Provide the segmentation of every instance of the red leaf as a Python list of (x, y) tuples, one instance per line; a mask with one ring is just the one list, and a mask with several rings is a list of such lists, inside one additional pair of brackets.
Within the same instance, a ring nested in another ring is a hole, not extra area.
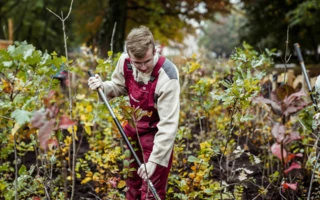
[(34, 128), (39, 128), (44, 125), (46, 117), (46, 115), (45, 117), (46, 113), (38, 110), (39, 111), (34, 112), (33, 116), (31, 120), (31, 127)]
[(301, 167), (301, 165), (295, 162), (293, 162), (289, 168), (284, 171), (285, 175), (286, 174), (292, 170), (295, 169), (300, 169)]
[(68, 116), (64, 115), (65, 116), (61, 116), (59, 124), (58, 128), (59, 127), (61, 129), (66, 129), (70, 126), (77, 124), (71, 120)]
[(269, 105), (270, 105), (271, 108), (274, 113), (281, 116), (282, 115), (282, 111), (280, 106), (277, 104), (278, 103), (274, 101), (266, 98), (264, 98), (260, 96), (260, 97), (253, 98), (252, 102), (255, 103), (263, 103)]
[(296, 157), (296, 155), (291, 153), (289, 153), (285, 160), (285, 163), (287, 163), (291, 160)]
[(289, 153), (285, 160), (285, 163), (287, 163), (291, 160), (296, 157), (302, 157), (304, 156), (300, 153), (296, 154)]
[(295, 140), (297, 140), (301, 139), (299, 132), (292, 132), (288, 135), (286, 135), (286, 137), (284, 141), (282, 142), (285, 144), (287, 144)]
[(51, 136), (51, 134), (55, 128), (55, 119), (51, 119), (51, 120), (45, 122), (40, 128), (38, 134), (38, 138), (40, 143), (40, 147), (45, 150), (47, 149), (47, 142)]
[(114, 189), (115, 188), (117, 187), (117, 183), (119, 180), (119, 178), (114, 177), (108, 180), (108, 181)]
[(289, 105), (290, 104), (296, 100), (301, 99), (301, 97), (306, 96), (305, 92), (303, 90), (299, 90), (301, 91), (293, 93), (289, 96), (288, 96), (283, 100), (285, 104)]
[(53, 106), (49, 108), (47, 108), (48, 116), (49, 118), (53, 118), (56, 117), (59, 111), (59, 108), (57, 106)]
[(275, 123), (272, 128), (272, 132), (271, 130), (273, 136), (274, 136), (277, 142), (280, 143), (284, 140), (285, 136), (285, 126), (283, 125), (278, 124), (280, 123)]
[[(281, 145), (277, 143), (274, 143), (271, 148), (271, 152), (281, 160), (282, 160), (281, 149)], [(283, 152), (283, 158), (286, 158), (287, 157), (287, 153), (285, 149), (283, 148), (282, 154)]]
[(287, 97), (283, 100), (282, 109), (285, 116), (288, 116), (295, 113), (299, 111), (305, 107), (309, 105), (309, 103), (307, 103), (300, 97), (306, 96), (305, 92), (302, 89), (301, 91), (294, 93)]
[(288, 183), (283, 183), (282, 185), (284, 189), (288, 189), (289, 188), (293, 190), (296, 190), (297, 188), (297, 183), (290, 184)]
[(51, 107), (51, 101), (56, 94), (56, 91), (53, 91), (53, 90), (49, 92), (47, 96), (48, 97), (44, 97), (43, 100), (45, 106), (49, 108)]

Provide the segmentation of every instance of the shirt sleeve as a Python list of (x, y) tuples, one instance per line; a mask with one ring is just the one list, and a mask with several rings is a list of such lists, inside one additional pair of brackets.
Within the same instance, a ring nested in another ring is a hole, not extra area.
[(162, 166), (167, 167), (170, 159), (175, 139), (179, 121), (180, 103), (180, 98), (179, 100), (180, 93), (180, 89), (179, 80), (175, 79), (172, 79), (162, 85), (159, 91), (159, 97), (157, 103), (158, 112), (160, 120), (157, 126), (158, 127), (158, 131), (155, 136), (153, 149), (149, 159), (149, 161), (156, 163)]
[(105, 95), (106, 95), (107, 99), (112, 99), (112, 98), (124, 95), (127, 95), (127, 92), (125, 84), (124, 71), (124, 63), (126, 58), (128, 57), (126, 53), (125, 53), (121, 55), (119, 59), (116, 67), (112, 75), (111, 80), (112, 81), (106, 81), (102, 83), (103, 90)]

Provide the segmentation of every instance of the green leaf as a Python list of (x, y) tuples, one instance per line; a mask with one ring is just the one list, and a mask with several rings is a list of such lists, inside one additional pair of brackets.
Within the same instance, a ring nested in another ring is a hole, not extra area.
[(194, 156), (189, 156), (188, 158), (188, 162), (193, 162), (191, 163), (198, 162), (199, 159)]
[(20, 175), (24, 174), (26, 171), (26, 166), (24, 165), (22, 165), (19, 170), (18, 173)]
[(3, 64), (3, 66), (7, 67), (11, 67), (13, 63), (12, 61), (4, 61)]
[(254, 116), (252, 115), (248, 115), (244, 116), (241, 116), (240, 121), (242, 122), (246, 122), (254, 119)]
[(14, 118), (17, 123), (21, 125), (22, 125), (30, 121), (30, 116), (31, 118), (32, 113), (28, 112), (29, 111), (21, 110), (18, 109), (16, 110), (12, 113), (11, 114), (11, 118)]
[[(0, 172), (5, 172), (9, 171), (9, 166), (4, 164), (5, 165), (0, 166)], [(2, 153), (2, 152), (1, 151), (1, 153)]]
[(23, 59), (26, 60), (27, 60), (28, 57), (32, 56), (32, 54), (35, 48), (34, 47), (32, 48), (27, 49), (24, 53), (24, 55)]
[(58, 55), (55, 51), (50, 54), (53, 56), (58, 56)]
[(1, 180), (0, 181), (0, 191), (5, 191), (3, 190), (7, 187), (7, 183), (5, 181)]
[(209, 195), (213, 194), (214, 192), (214, 190), (210, 188), (208, 188), (204, 190), (205, 193)]
[(8, 52), (10, 53), (14, 52), (15, 48), (15, 46), (14, 45), (10, 45), (7, 49)]

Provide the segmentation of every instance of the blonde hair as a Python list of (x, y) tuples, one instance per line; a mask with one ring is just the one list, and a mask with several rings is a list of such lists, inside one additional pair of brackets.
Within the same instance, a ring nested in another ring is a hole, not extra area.
[(140, 59), (144, 57), (149, 49), (152, 48), (154, 49), (155, 47), (153, 36), (149, 29), (150, 28), (148, 28), (144, 26), (140, 26), (139, 28), (135, 28), (131, 30), (127, 37), (126, 44), (127, 52), (137, 58)]

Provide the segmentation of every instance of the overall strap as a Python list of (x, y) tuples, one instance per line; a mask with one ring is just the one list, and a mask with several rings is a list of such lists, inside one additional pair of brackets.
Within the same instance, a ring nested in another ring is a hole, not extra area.
[(132, 77), (132, 65), (130, 61), (130, 58), (126, 58), (124, 62), (124, 68), (123, 66), (124, 71), (124, 75), (126, 82), (128, 78), (129, 80), (131, 75)]
[(149, 92), (149, 99), (148, 106), (154, 106), (154, 100), (155, 90), (157, 83), (159, 72), (159, 71), (163, 65), (166, 59), (165, 57), (161, 56), (160, 56), (157, 63), (154, 68), (152, 74), (151, 74), (149, 82), (151, 83), (151, 86)]
[(124, 71), (130, 70), (131, 71), (132, 71), (132, 67), (131, 63), (130, 58), (126, 58), (124, 62)]

